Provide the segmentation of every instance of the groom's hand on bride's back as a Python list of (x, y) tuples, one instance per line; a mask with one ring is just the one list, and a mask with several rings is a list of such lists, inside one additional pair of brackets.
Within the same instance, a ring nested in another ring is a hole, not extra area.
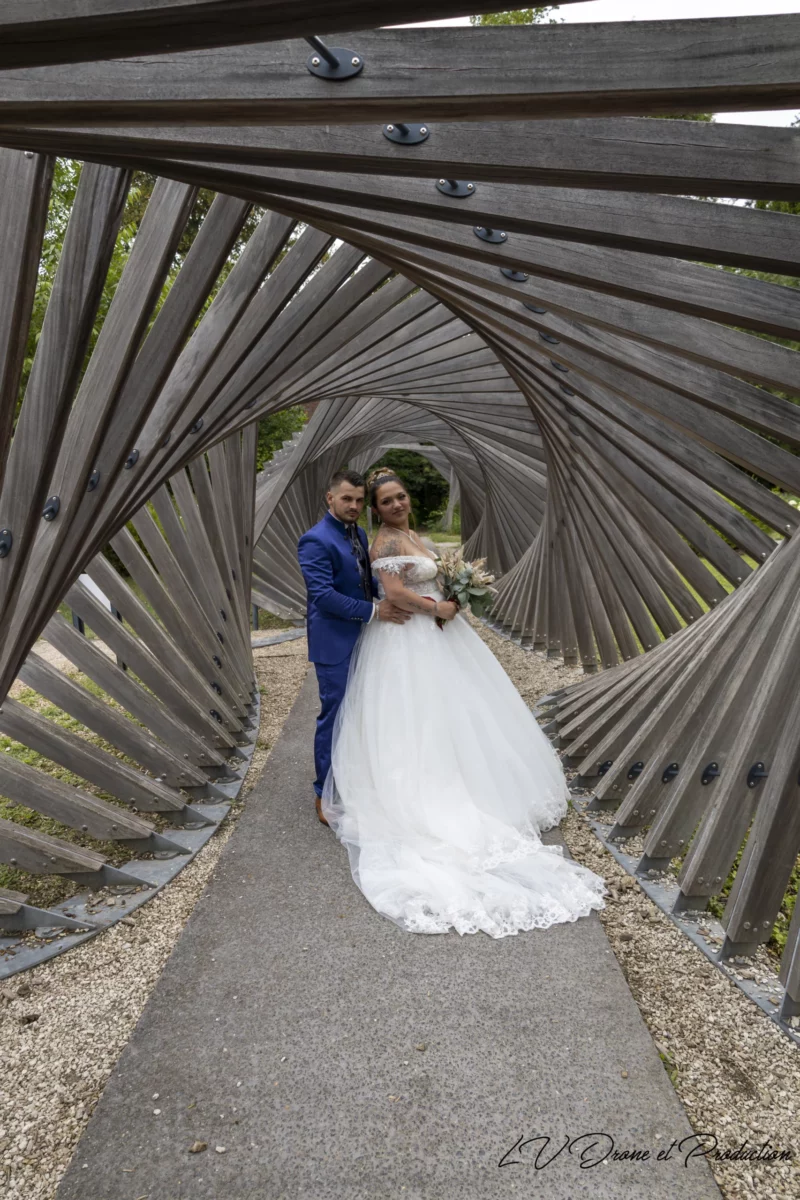
[(406, 622), (412, 614), (411, 613), (399, 608), (388, 599), (384, 599), (379, 603), (377, 613), (379, 620), (402, 624)]

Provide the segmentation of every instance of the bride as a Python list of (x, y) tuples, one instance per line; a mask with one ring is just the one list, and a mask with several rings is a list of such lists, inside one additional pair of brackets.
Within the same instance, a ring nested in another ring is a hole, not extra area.
[[(472, 934), (480, 930), (494, 938), (574, 920), (604, 906), (602, 878), (564, 856), (563, 848), (543, 844), (539, 833), (557, 825), (567, 811), (567, 786), (558, 757), (501, 665), (451, 600), (446, 602), (437, 586), (437, 561), (409, 528), (410, 499), (399, 477), (383, 468), (368, 478), (369, 502), (381, 524), (370, 553), (381, 596), (414, 615), (404, 624), (372, 621), (364, 627), (352, 657), (345, 695), (334, 726), (331, 768), (323, 787), (322, 812), (348, 852), (353, 879), (373, 907), (407, 932)], [(441, 630), (434, 619), (437, 615), (447, 622)]]

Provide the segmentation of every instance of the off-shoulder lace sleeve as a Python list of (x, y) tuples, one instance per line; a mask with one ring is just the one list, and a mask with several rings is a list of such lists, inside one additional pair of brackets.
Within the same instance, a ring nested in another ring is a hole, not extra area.
[(379, 570), (394, 574), (400, 574), (413, 570), (414, 565), (416, 560), (416, 556), (389, 556), (385, 557), (379, 557), (373, 560), (371, 565), (374, 570)]

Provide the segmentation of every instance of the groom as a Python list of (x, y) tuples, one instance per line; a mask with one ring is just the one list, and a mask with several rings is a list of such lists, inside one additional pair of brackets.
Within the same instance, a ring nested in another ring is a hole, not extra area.
[(375, 619), (403, 624), (411, 614), (397, 608), (386, 599), (379, 601), (374, 598), (377, 590), (371, 571), (366, 533), (356, 524), (365, 502), (365, 483), (361, 475), (351, 471), (339, 471), (332, 477), (326, 496), (328, 511), (319, 522), (299, 539), (298, 558), (307, 588), (307, 627), (309, 658), (315, 665), (321, 705), (314, 742), (316, 779), (314, 783), (317, 815), (324, 824), (328, 824), (321, 810), (321, 795), (331, 760), (331, 746), (334, 722), (345, 691), (351, 656), (363, 624)]

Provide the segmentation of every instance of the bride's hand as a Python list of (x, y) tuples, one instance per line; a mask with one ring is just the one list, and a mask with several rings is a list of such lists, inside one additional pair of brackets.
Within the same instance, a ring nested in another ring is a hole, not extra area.
[(458, 606), (452, 601), (441, 601), (436, 604), (435, 614), (444, 620), (453, 620), (458, 613)]

